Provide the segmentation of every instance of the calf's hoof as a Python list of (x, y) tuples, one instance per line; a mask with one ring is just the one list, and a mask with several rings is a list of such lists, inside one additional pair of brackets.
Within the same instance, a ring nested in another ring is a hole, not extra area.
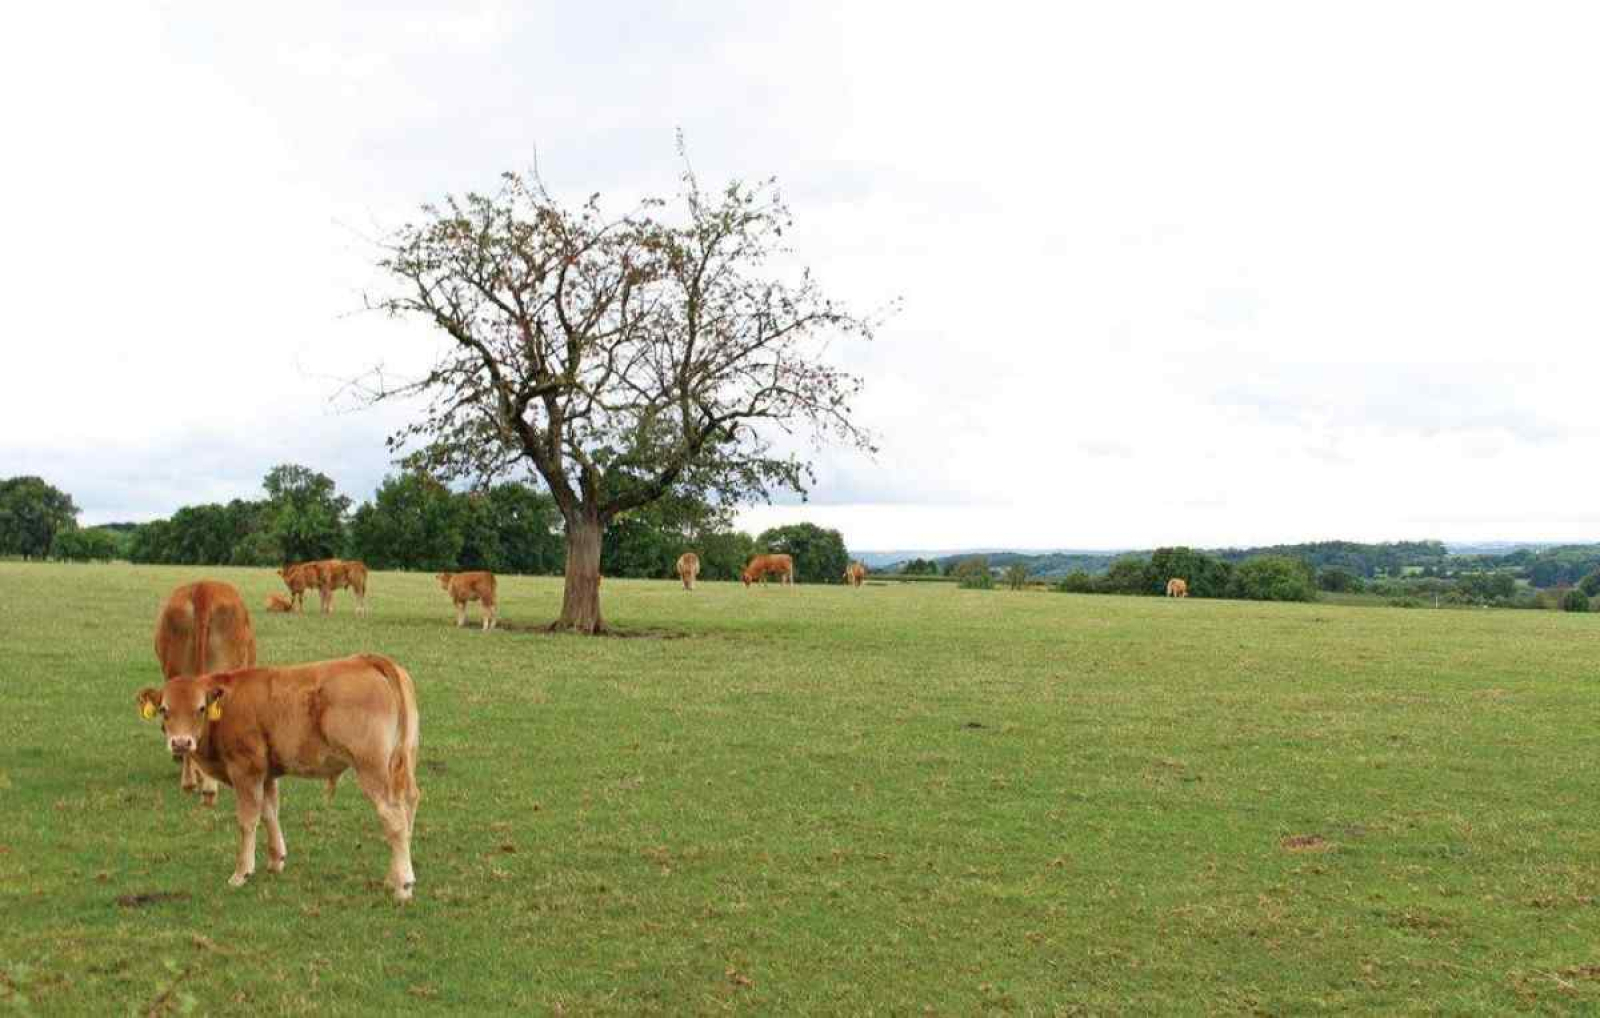
[(403, 902), (411, 900), (413, 896), (414, 883), (409, 882), (394, 887), (394, 896), (396, 901)]
[(201, 804), (206, 807), (215, 807), (217, 800), (217, 791), (202, 791), (201, 796)]
[(287, 856), (268, 860), (268, 871), (275, 874), (284, 872)]
[(233, 888), (238, 888), (244, 886), (248, 881), (250, 874), (245, 874), (235, 873), (228, 879), (228, 885)]

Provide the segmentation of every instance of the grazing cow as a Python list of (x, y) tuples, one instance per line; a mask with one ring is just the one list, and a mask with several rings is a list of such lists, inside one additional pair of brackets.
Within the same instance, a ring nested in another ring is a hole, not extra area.
[(852, 561), (844, 573), (844, 580), (854, 587), (859, 588), (862, 584), (867, 573), (866, 567), (860, 561)]
[(361, 615), (367, 614), (366, 591), (368, 571), (363, 562), (351, 560), (329, 559), (316, 563), (319, 568), (319, 591), (323, 613), (331, 613), (333, 592), (347, 588), (353, 593), (357, 601), (356, 614)]
[(692, 591), (700, 569), (700, 561), (696, 553), (690, 552), (685, 552), (678, 559), (676, 563), (676, 571), (683, 583), (685, 589)]
[(236, 792), (239, 844), (230, 886), (239, 887), (254, 873), (257, 823), (266, 820), (269, 872), (282, 872), (287, 850), (279, 820), (278, 777), (286, 775), (334, 780), (349, 767), (378, 813), (391, 853), (386, 882), (399, 900), (410, 899), (415, 881), (409, 850), (419, 792), (415, 779), (420, 725), (413, 683), (407, 672), (387, 657), (372, 654), (302, 665), (222, 671), (168, 679), (161, 689), (145, 688), (136, 697), (143, 717), (160, 717), (170, 752), (193, 761), (206, 776), (230, 784)]
[(482, 629), (487, 632), (497, 624), (497, 590), (496, 579), (492, 573), (485, 571), (458, 573), (439, 573), (438, 578), (442, 589), (448, 591), (456, 607), (458, 628), (465, 625), (467, 603), (474, 600), (480, 601), (483, 609)]
[(280, 595), (273, 594), (269, 595), (265, 603), (265, 607), (268, 612), (276, 612), (287, 613), (293, 611), (293, 604)]
[(290, 591), (291, 600), (295, 610), (303, 613), (305, 592), (314, 588), (320, 591), (322, 583), (320, 563), (313, 562), (284, 565), (277, 571)]
[[(200, 675), (212, 671), (253, 666), (256, 661), (256, 642), (249, 614), (236, 588), (217, 581), (201, 581), (176, 588), (163, 605), (155, 627), (155, 653), (164, 679)], [(200, 790), (203, 805), (214, 806), (218, 789), (216, 781), (206, 777), (188, 758), (183, 756), (180, 786), (184, 791)]]
[(1188, 595), (1188, 586), (1185, 579), (1173, 577), (1169, 580), (1166, 589), (1166, 597), (1186, 598)]
[(741, 573), (741, 579), (747, 587), (755, 582), (765, 582), (765, 577), (769, 574), (779, 575), (786, 586), (793, 583), (794, 565), (792, 556), (788, 554), (764, 554), (753, 557)]

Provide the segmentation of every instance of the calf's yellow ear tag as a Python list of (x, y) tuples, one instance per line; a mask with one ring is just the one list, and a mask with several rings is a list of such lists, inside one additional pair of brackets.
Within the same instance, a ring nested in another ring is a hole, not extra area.
[(209, 721), (218, 721), (222, 716), (222, 706), (220, 700), (213, 700), (207, 708), (207, 717)]
[(141, 715), (145, 720), (149, 720), (155, 717), (157, 712), (155, 707), (150, 701), (144, 701), (141, 706)]

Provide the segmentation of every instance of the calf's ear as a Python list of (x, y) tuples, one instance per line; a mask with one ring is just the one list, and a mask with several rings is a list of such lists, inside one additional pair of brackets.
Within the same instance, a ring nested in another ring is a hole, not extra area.
[(157, 716), (161, 700), (161, 692), (151, 686), (140, 690), (136, 696), (136, 705), (141, 716), (147, 720), (152, 719)]

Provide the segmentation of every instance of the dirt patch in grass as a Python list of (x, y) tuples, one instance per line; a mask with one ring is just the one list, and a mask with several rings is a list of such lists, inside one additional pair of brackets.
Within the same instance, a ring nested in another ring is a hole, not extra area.
[(171, 892), (159, 891), (123, 895), (116, 898), (116, 904), (122, 907), (129, 908), (145, 907), (168, 902), (186, 901), (190, 898), (190, 894), (186, 892)]
[[(661, 628), (618, 628), (612, 627), (594, 635), (605, 638), (674, 640), (690, 638), (693, 634), (685, 631)], [(552, 630), (548, 624), (532, 624), (503, 622), (496, 624), (496, 629), (522, 634), (561, 636), (576, 635), (567, 630)]]
[(1288, 851), (1302, 852), (1311, 851), (1328, 851), (1333, 846), (1319, 835), (1296, 835), (1283, 838), (1280, 842), (1280, 847)]

